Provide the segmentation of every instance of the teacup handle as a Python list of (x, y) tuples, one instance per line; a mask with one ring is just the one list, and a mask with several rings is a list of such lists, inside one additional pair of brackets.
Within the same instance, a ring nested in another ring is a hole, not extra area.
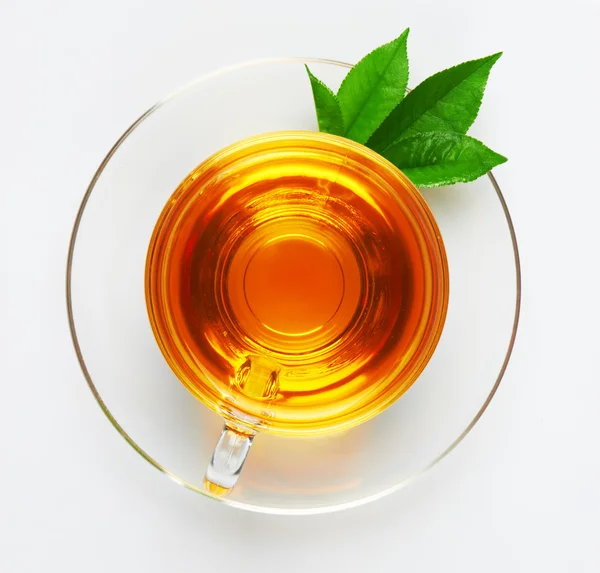
[(210, 492), (216, 495), (226, 495), (236, 485), (256, 433), (250, 431), (244, 432), (226, 423), (221, 433), (205, 475), (204, 486)]
[[(233, 416), (241, 421), (239, 426), (231, 422), (226, 422), (214, 451), (204, 479), (204, 486), (210, 492), (216, 495), (227, 495), (237, 482), (255, 436), (257, 432), (251, 428), (260, 426), (259, 420), (243, 415), (239, 412)], [(268, 405), (276, 398), (279, 387), (279, 378), (280, 366), (269, 358), (257, 355), (248, 355), (244, 363), (238, 368), (233, 384), (235, 391), (259, 401), (264, 404), (265, 410), (268, 410)]]

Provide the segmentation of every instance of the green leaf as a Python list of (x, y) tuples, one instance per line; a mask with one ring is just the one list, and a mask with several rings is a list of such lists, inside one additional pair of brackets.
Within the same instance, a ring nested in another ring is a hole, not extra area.
[(502, 54), (498, 53), (487, 57), (466, 62), (438, 73), (428, 78), (407, 94), (406, 98), (390, 113), (367, 142), (366, 145), (379, 153), (399, 139), (426, 132), (445, 132), (466, 133), (478, 114), (490, 71), (492, 67)]
[(317, 116), (319, 129), (322, 132), (338, 135), (344, 135), (344, 124), (340, 105), (336, 96), (323, 82), (314, 76), (305, 64), (306, 70), (310, 79)]
[(465, 135), (447, 132), (432, 132), (419, 134), (399, 141), (388, 148), (383, 155), (396, 166), (418, 187), (434, 187), (475, 180), (496, 166), (507, 161), (505, 157), (496, 153), (477, 140)]
[(344, 120), (346, 137), (360, 143), (364, 143), (392, 110), (398, 105), (405, 95), (408, 81), (408, 72), (407, 41), (409, 30), (408, 28), (397, 39), (378, 48), (367, 55), (351, 69), (342, 83), (337, 95), (341, 107)]

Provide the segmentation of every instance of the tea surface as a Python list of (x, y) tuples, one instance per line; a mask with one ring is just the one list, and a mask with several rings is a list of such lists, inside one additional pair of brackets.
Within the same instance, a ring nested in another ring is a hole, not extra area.
[(415, 380), (432, 354), (443, 326), (448, 296), (447, 263), (438, 229), (420, 194), (398, 170), (370, 150), (345, 139), (312, 132), (281, 132), (250, 139), (225, 149), (196, 168), (174, 193), (157, 223), (148, 255), (146, 289), (150, 319), (159, 344), (172, 369), (191, 392), (227, 418), (247, 420), (248, 425), (282, 433), (319, 432), (348, 427), (375, 415), (401, 395)]

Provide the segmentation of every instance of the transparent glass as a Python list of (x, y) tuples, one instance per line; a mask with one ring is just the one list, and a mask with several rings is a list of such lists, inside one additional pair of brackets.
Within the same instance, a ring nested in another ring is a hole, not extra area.
[[(490, 402), (506, 369), (516, 334), (520, 303), (520, 270), (516, 239), (508, 210), (493, 174), (471, 184), (422, 192), (444, 238), (449, 267), (450, 293), (446, 323), (436, 350), (424, 371), (401, 398), (379, 415), (352, 429), (320, 436), (257, 435), (241, 475), (240, 470), (252, 442), (221, 429), (222, 421), (181, 385), (165, 361), (154, 338), (147, 315), (144, 288), (146, 254), (154, 226), (166, 202), (187, 174), (206, 158), (234, 142), (266, 132), (317, 129), (311, 91), (303, 65), (308, 62), (315, 74), (335, 89), (350, 65), (322, 60), (283, 59), (247, 63), (213, 73), (176, 92), (147, 111), (120, 138), (100, 166), (85, 195), (73, 229), (67, 268), (67, 299), (70, 325), (77, 355), (90, 388), (112, 424), (139, 454), (179, 484), (234, 506), (255, 511), (296, 514), (324, 512), (355, 506), (391, 493), (415, 479), (449, 453), (471, 429)], [(217, 472), (230, 472), (239, 482), (227, 496), (203, 481), (207, 466)], [(216, 441), (232, 456), (212, 456)]]

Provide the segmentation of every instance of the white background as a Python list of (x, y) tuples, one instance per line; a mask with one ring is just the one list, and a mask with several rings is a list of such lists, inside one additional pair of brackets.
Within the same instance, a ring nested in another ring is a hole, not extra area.
[[(600, 559), (597, 548), (600, 510), (600, 415), (598, 233), (599, 75), (600, 0), (505, 0), (501, 3), (478, 0), (351, 1), (157, 2), (106, 0), (101, 2), (0, 0), (0, 198), (0, 376), (0, 572), (191, 571), (486, 571), (599, 571)], [(354, 61), (410, 25), (411, 86), (441, 68), (503, 49), (505, 54), (494, 69), (478, 123), (485, 125), (486, 143), (511, 159), (496, 171), (514, 216), (522, 251), (524, 280), (522, 324), (510, 369), (487, 413), (459, 448), (419, 482), (388, 498), (350, 511), (315, 517), (271, 517), (230, 509), (175, 486), (133, 452), (108, 423), (85, 384), (70, 344), (64, 301), (64, 272), (69, 233), (80, 199), (101, 158), (126, 126), (157, 99), (200, 75), (224, 65), (262, 56), (303, 55)]]

